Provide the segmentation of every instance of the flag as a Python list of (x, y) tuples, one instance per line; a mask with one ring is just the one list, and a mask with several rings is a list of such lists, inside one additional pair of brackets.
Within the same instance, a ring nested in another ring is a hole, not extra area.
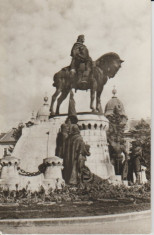
[(74, 97), (73, 91), (71, 89), (70, 94), (69, 103), (68, 112), (68, 116), (76, 116), (75, 102)]

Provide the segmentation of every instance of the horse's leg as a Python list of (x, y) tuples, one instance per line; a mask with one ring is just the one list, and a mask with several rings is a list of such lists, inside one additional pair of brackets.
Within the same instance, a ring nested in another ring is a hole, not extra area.
[(91, 98), (90, 107), (92, 110), (92, 112), (95, 112), (96, 111), (94, 107), (95, 93), (96, 91), (93, 89), (91, 89)]
[(53, 107), (55, 102), (58, 95), (60, 94), (61, 90), (60, 88), (57, 88), (55, 92), (52, 97), (50, 109), (51, 115), (54, 115), (54, 112)]
[(62, 92), (59, 98), (58, 97), (57, 103), (56, 114), (59, 114), (59, 109), (61, 104), (66, 98), (70, 91), (71, 90), (64, 90), (66, 91), (62, 91)]
[(99, 90), (96, 92), (96, 109), (99, 113), (103, 113), (102, 107), (101, 104), (101, 99), (100, 99), (102, 91), (103, 91), (103, 88)]

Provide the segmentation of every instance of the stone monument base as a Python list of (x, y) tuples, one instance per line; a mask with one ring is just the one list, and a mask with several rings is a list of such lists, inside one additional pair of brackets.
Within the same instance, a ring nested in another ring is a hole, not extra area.
[[(32, 126), (28, 127), (24, 127), (22, 131), (22, 135), (17, 143), (15, 147), (12, 155), (19, 159), (20, 163), (19, 165), (20, 169), (26, 172), (34, 173), (38, 171), (38, 166), (43, 163), (43, 159), (47, 156), (46, 161), (53, 161), (47, 157), (50, 156), (56, 157), (55, 156), (56, 143), (57, 135), (61, 126), (65, 121), (68, 115), (59, 115), (52, 118), (45, 122), (36, 123)], [(108, 128), (109, 123), (105, 116), (89, 113), (81, 113), (77, 115), (79, 129), (80, 127), (81, 135), (85, 143), (90, 145), (90, 151), (91, 155), (87, 159), (86, 164), (89, 168), (91, 172), (103, 179), (108, 179), (115, 175), (114, 168), (110, 161), (110, 156), (109, 156), (107, 139), (106, 135), (106, 131)], [(43, 174), (35, 176), (19, 176), (19, 184), (20, 188), (28, 186), (32, 190), (37, 190), (40, 186), (44, 184), (46, 188), (51, 184), (54, 189), (55, 179), (53, 172), (55, 169), (59, 169), (59, 174), (61, 174), (61, 167), (57, 167), (49, 166), (44, 176)], [(54, 173), (57, 174), (57, 172)]]
[(109, 183), (112, 183), (114, 185), (123, 185), (128, 186), (128, 181), (126, 180), (122, 180), (122, 176), (120, 175), (115, 175), (111, 177), (110, 176)]
[(109, 125), (109, 121), (106, 119), (104, 115), (100, 115), (88, 113), (78, 114), (77, 116), (78, 120), (78, 124), (81, 131), (81, 136), (82, 136), (85, 143), (90, 145), (90, 153), (91, 153), (90, 157), (87, 157), (86, 165), (88, 166), (91, 171), (91, 172), (95, 174), (103, 179), (109, 179), (110, 177), (115, 175), (114, 168), (115, 167), (111, 164), (110, 159), (108, 148), (107, 138), (106, 133), (107, 130)]

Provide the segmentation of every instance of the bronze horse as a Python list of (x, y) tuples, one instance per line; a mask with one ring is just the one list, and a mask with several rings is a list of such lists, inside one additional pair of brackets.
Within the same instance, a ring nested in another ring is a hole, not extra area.
[[(64, 68), (58, 72), (54, 75), (54, 81), (53, 86), (55, 86), (56, 90), (52, 97), (50, 109), (51, 113), (51, 116), (55, 114), (53, 109), (56, 99), (59, 95), (61, 93), (60, 97), (57, 99), (57, 103), (56, 114), (59, 114), (59, 109), (61, 104), (66, 98), (72, 88), (75, 88), (75, 90), (86, 90), (90, 89), (91, 93), (91, 98), (90, 107), (94, 113), (95, 112), (102, 113), (101, 101), (100, 97), (104, 87), (108, 79), (113, 78), (118, 71), (121, 67), (121, 63), (124, 61), (120, 59), (120, 58), (118, 54), (111, 52), (105, 54), (98, 59), (94, 62), (90, 73), (87, 80), (80, 83), (78, 83), (77, 75), (72, 77), (69, 66)], [(96, 109), (94, 106), (95, 94), (96, 96)]]

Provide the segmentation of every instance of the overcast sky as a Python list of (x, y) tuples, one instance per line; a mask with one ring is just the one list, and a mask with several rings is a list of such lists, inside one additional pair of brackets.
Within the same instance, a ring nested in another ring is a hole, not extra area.
[[(16, 126), (19, 121), (25, 122), (30, 118), (32, 110), (36, 113), (42, 104), (45, 93), (49, 95), (49, 103), (54, 90), (52, 84), (53, 75), (63, 67), (69, 65), (71, 61), (70, 52), (73, 44), (76, 40), (79, 34), (85, 34), (85, 43), (89, 50), (90, 55), (94, 61), (105, 53), (113, 51), (119, 54), (121, 58), (125, 61), (116, 76), (106, 84), (101, 98), (103, 109), (107, 101), (111, 98), (114, 84), (118, 92), (117, 96), (123, 103), (128, 117), (137, 119), (150, 117), (151, 92), (151, 1), (143, 0), (40, 0), (0, 0), (0, 99), (0, 131), (4, 131)], [(77, 107), (77, 111), (90, 111), (89, 106), (89, 92), (78, 91), (75, 96)], [(68, 99), (61, 105), (61, 112), (67, 112)]]

